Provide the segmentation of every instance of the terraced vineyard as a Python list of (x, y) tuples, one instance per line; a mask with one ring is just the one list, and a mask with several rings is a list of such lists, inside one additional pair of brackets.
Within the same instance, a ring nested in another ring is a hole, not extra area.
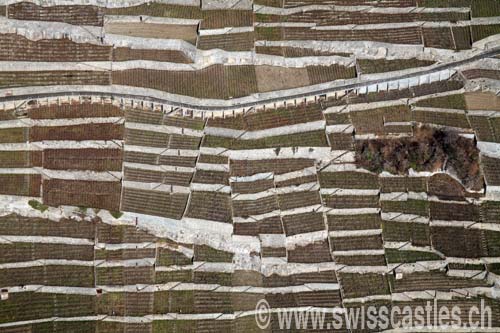
[[(500, 330), (500, 74), (500, 8), (497, 0), (327, 0), (131, 1), (50, 1), (1, 2), (0, 49), (0, 332), (275, 332), (308, 331), (346, 332), (419, 331), (418, 322), (407, 322), (401, 310), (414, 312), (430, 303), (435, 307), (421, 323), (432, 326), (439, 307), (459, 309), (458, 316), (444, 318), (446, 324), (476, 320), (483, 325), (473, 332), (494, 332)], [(319, 328), (311, 316), (299, 327), (283, 327), (284, 311), (322, 312), (329, 326)], [(364, 316), (355, 328), (349, 318), (351, 311), (370, 309), (394, 314), (386, 323), (378, 316), (374, 326)], [(451, 331), (442, 325), (433, 331)]]

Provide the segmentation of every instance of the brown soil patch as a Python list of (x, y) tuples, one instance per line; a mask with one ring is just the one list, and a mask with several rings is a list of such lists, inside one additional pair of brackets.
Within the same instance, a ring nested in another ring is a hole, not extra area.
[(196, 45), (197, 31), (197, 25), (174, 25), (166, 24), (144, 23), (110, 23), (105, 25), (105, 29), (106, 33), (132, 36), (137, 37), (152, 38), (175, 39), (181, 39)]
[(465, 97), (467, 109), (472, 110), (489, 110), (500, 111), (500, 97), (499, 97), (492, 93), (486, 92), (469, 92), (465, 93)]
[(310, 85), (307, 69), (305, 68), (287, 68), (275, 66), (256, 66), (255, 70), (256, 74), (259, 92), (265, 92), (288, 89)]

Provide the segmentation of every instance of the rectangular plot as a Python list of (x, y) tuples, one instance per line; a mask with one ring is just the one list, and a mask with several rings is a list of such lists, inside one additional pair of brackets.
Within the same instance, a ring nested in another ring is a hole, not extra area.
[(48, 149), (43, 151), (43, 167), (47, 169), (62, 170), (81, 170), (104, 171), (122, 171), (122, 150), (118, 149)]
[(10, 72), (0, 72), (0, 87), (7, 88), (30, 86), (41, 86), (64, 85), (110, 85), (110, 74), (105, 71), (42, 71), (30, 72), (26, 71)]
[(214, 98), (223, 99), (228, 97), (226, 82), (224, 80), (224, 66), (220, 65), (213, 65), (197, 71), (173, 71), (157, 70), (135, 69), (119, 71), (113, 71), (112, 78), (114, 84), (126, 85), (160, 90), (176, 94), (202, 98)]
[(107, 33), (136, 37), (147, 38), (181, 39), (194, 45), (196, 44), (197, 34), (197, 25), (182, 25), (168, 24), (146, 23), (142, 22), (140, 23), (128, 22), (124, 23), (114, 22), (104, 24), (104, 27)]
[(229, 194), (213, 192), (192, 192), (191, 195), (190, 204), (187, 211), (187, 217), (230, 223), (232, 223), (231, 199)]
[(21, 3), (10, 4), (8, 7), (8, 15), (9, 19), (62, 22), (77, 25), (83, 25), (102, 26), (103, 24), (104, 13), (100, 7), (87, 5), (60, 5), (43, 7), (31, 2), (19, 2)]
[(122, 140), (124, 135), (124, 128), (123, 124), (101, 123), (97, 123), (93, 124), (87, 124), (63, 126), (53, 126), (47, 127), (35, 126), (30, 129), (29, 138), (31, 142), (50, 140), (73, 140), (77, 141), (92, 140)]
[(67, 103), (66, 104), (42, 105), (35, 105), (27, 110), (29, 118), (34, 119), (57, 119), (86, 118), (117, 117), (123, 117), (123, 112), (119, 107), (109, 103), (88, 103), (90, 102), (76, 103), (71, 104)]
[(26, 142), (28, 141), (29, 133), (29, 128), (25, 128), (19, 127), (21, 128), (6, 128), (0, 129), (0, 143), (21, 143)]
[(251, 51), (254, 47), (254, 32), (243, 32), (241, 33), (228, 33), (217, 35), (203, 35), (199, 36), (198, 43), (198, 48), (203, 50), (220, 49), (227, 51)]
[(27, 196), (38, 197), (40, 196), (41, 176), (36, 174), (0, 174), (0, 194), (12, 195)]
[(181, 219), (188, 199), (188, 194), (173, 194), (164, 192), (140, 190), (124, 187), (123, 192), (122, 203), (121, 210), (145, 214), (167, 217), (177, 219)]

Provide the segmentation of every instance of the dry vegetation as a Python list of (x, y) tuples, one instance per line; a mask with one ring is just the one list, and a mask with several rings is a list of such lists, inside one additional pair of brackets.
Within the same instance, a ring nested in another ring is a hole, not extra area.
[(457, 132), (422, 126), (414, 129), (414, 136), (409, 138), (364, 140), (358, 143), (356, 147), (356, 163), (361, 166), (371, 171), (379, 173), (385, 171), (395, 174), (406, 174), (411, 168), (417, 171), (431, 171), (446, 170), (456, 175), (467, 188), (476, 189), (482, 188), (483, 178), (479, 164), (479, 153), (473, 141), (460, 136)]
[(500, 97), (495, 95), (494, 93), (488, 92), (465, 92), (465, 98), (466, 108), (469, 110), (489, 110), (500, 111)]
[(261, 92), (265, 92), (288, 89), (310, 85), (307, 69), (305, 68), (289, 68), (274, 66), (269, 66), (256, 66), (255, 69), (259, 91)]
[(180, 25), (166, 24), (144, 23), (132, 23), (128, 22), (126, 23), (110, 23), (105, 25), (105, 29), (107, 34), (114, 34), (148, 38), (163, 38), (182, 39), (192, 44), (196, 44), (197, 32), (196, 34), (197, 25)]

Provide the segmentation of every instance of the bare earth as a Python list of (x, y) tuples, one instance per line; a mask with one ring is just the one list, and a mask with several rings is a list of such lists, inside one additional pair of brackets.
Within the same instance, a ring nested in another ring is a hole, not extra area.
[(175, 39), (181, 39), (194, 44), (196, 43), (197, 33), (196, 34), (197, 26), (195, 25), (174, 25), (164, 24), (142, 23), (109, 23), (104, 26), (106, 33), (132, 36), (137, 37), (152, 38)]
[(466, 105), (469, 110), (489, 110), (500, 111), (500, 97), (495, 96), (495, 94), (486, 92), (466, 92), (465, 95)]
[(307, 69), (305, 68), (288, 68), (273, 66), (256, 66), (256, 74), (259, 92), (264, 92), (288, 89), (310, 85)]

